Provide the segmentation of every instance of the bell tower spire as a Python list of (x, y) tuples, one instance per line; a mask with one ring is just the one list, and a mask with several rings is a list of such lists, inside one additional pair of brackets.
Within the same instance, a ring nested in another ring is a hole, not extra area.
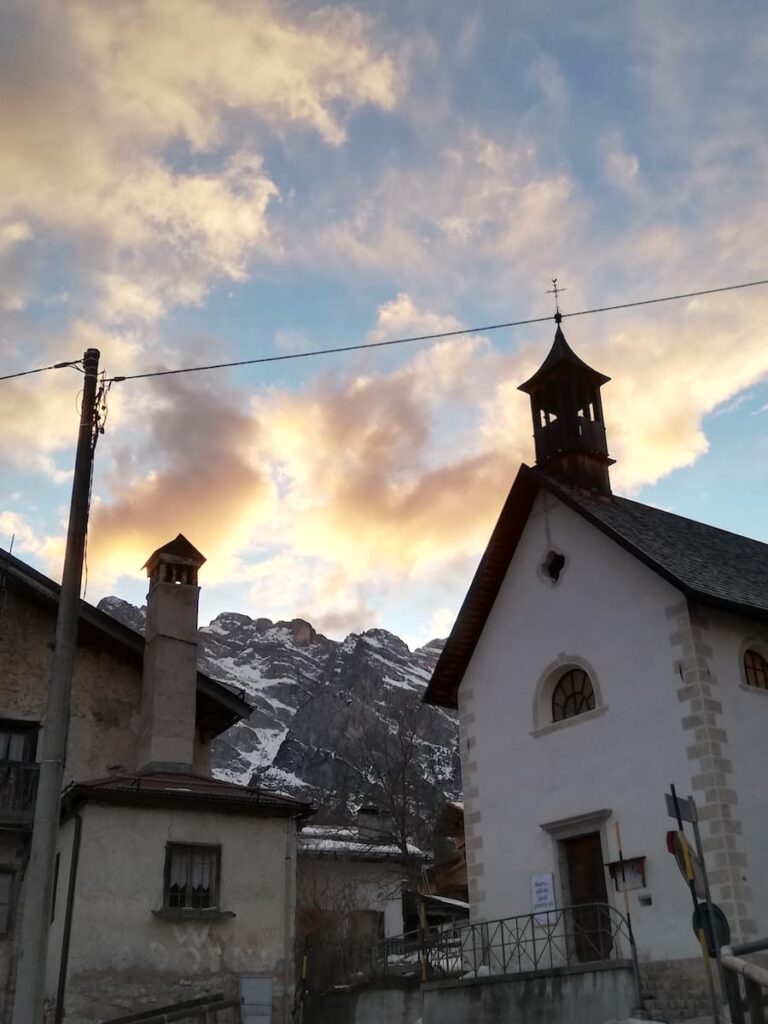
[(557, 325), (553, 345), (539, 370), (518, 389), (530, 395), (537, 467), (576, 486), (606, 495), (611, 496), (609, 468), (615, 461), (609, 457), (608, 452), (600, 389), (611, 379), (584, 363), (568, 345), (561, 327), (562, 314), (556, 304), (555, 320)]

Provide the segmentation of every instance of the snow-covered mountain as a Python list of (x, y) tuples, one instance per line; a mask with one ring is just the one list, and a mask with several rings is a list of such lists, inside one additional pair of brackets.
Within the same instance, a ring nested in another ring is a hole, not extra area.
[[(257, 781), (315, 801), (322, 809), (320, 817), (338, 818), (352, 804), (363, 802), (385, 803), (389, 777), (399, 769), (392, 758), (408, 762), (414, 812), (430, 820), (442, 799), (455, 797), (460, 790), (456, 719), (451, 713), (421, 704), (421, 696), (444, 643), (438, 639), (412, 651), (399, 637), (380, 628), (349, 635), (342, 643), (327, 638), (302, 619), (278, 622), (225, 611), (200, 630), (200, 668), (214, 678), (243, 690), (254, 709), (251, 716), (214, 741), (214, 765), (217, 776), (241, 783)], [(98, 606), (136, 631), (144, 628), (144, 610), (111, 596)]]

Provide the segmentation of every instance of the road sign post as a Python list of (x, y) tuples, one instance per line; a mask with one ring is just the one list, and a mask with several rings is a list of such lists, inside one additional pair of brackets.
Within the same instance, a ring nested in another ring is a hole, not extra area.
[[(700, 867), (700, 877), (707, 909), (707, 914), (719, 969), (720, 962), (714, 911), (712, 905), (708, 879), (698, 825), (698, 814), (693, 798), (682, 799), (678, 797), (674, 785), (670, 785), (670, 794), (665, 794), (667, 809), (670, 816), (676, 819), (678, 825), (677, 842), (682, 857), (678, 859), (691, 894), (694, 912), (694, 928), (700, 943), (712, 1008), (714, 1024), (720, 1024), (720, 1012), (711, 963), (709, 944), (701, 918), (697, 893), (697, 881), (694, 866)], [(697, 857), (693, 859), (683, 825), (684, 820), (693, 825)]]

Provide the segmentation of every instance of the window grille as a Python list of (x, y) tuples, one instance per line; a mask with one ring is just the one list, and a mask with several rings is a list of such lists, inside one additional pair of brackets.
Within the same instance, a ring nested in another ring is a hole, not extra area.
[(6, 720), (0, 720), (0, 761), (30, 762), (35, 760), (37, 740), (37, 725)]
[(191, 844), (168, 844), (166, 851), (166, 861), (164, 903), (166, 907), (174, 909), (209, 909), (218, 907), (221, 846), (207, 846)]
[(552, 697), (552, 718), (555, 723), (578, 715), (595, 708), (596, 704), (594, 692), (590, 679), (585, 671), (578, 669), (570, 669), (558, 681), (554, 689)]
[(768, 661), (759, 653), (753, 649), (749, 649), (745, 652), (744, 659), (744, 667), (747, 684), (761, 689), (768, 689)]

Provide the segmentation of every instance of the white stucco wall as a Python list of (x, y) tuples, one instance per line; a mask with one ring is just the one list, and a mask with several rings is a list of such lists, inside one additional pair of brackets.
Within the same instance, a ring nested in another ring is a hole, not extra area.
[[(549, 494), (538, 498), (459, 691), (462, 758), (473, 918), (481, 920), (531, 912), (530, 874), (554, 871), (557, 903), (564, 901), (555, 840), (540, 825), (602, 810), (611, 811), (601, 830), (605, 860), (617, 859), (614, 823), (620, 823), (625, 857), (646, 856), (647, 889), (631, 895), (631, 909), (641, 957), (694, 957), (698, 949), (690, 926), (690, 898), (674, 862), (665, 849), (666, 816), (663, 795), (673, 781), (686, 793), (691, 781), (677, 688), (681, 685), (671, 647), (667, 610), (681, 601), (678, 592)], [(571, 658), (589, 668), (607, 709), (604, 713), (534, 737), (534, 697), (538, 682), (559, 661), (566, 666)], [(549, 549), (563, 552), (568, 562), (558, 584), (546, 583), (536, 571)], [(609, 899), (620, 908), (624, 901), (606, 878)], [(638, 895), (652, 896), (652, 906), (639, 905)]]
[[(67, 983), (67, 1024), (78, 1024), (192, 997), (205, 991), (235, 991), (237, 975), (268, 972), (274, 976), (274, 1020), (281, 1023), (290, 1003), (295, 905), (295, 823), (288, 819), (250, 817), (205, 811), (146, 809), (91, 804), (82, 809), (83, 825)], [(190, 919), (178, 923), (159, 919), (151, 912), (162, 907), (165, 855), (167, 842), (221, 844), (221, 909), (234, 912), (236, 917), (217, 921)], [(59, 900), (49, 958), (49, 994), (53, 994), (60, 955), (60, 925), (63, 920), (63, 894), (67, 881), (63, 853)], [(67, 849), (71, 840), (64, 830), (61, 845)], [(281, 1001), (286, 970), (286, 1004)]]
[(730, 812), (737, 822), (746, 859), (740, 881), (751, 890), (735, 894), (746, 898), (754, 916), (757, 935), (768, 935), (768, 888), (763, 869), (768, 860), (768, 801), (766, 797), (766, 777), (768, 773), (768, 692), (746, 685), (743, 667), (743, 655), (747, 647), (755, 648), (768, 658), (768, 627), (742, 617), (706, 609), (703, 613), (705, 626), (703, 634), (711, 650), (709, 663), (717, 681), (717, 696), (722, 706), (723, 754), (732, 764), (731, 788), (737, 799)]

